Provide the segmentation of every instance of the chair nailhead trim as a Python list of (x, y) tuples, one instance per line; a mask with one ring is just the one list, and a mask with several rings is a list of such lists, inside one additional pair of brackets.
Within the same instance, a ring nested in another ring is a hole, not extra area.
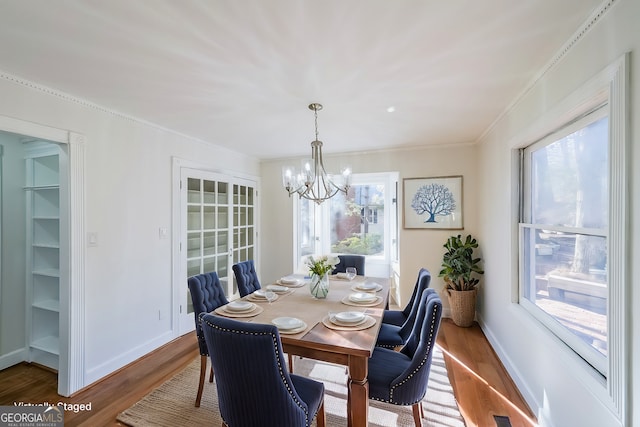
[[(434, 325), (437, 313), (438, 313), (438, 306), (435, 306), (434, 310), (432, 314), (432, 320), (430, 326), (430, 330), (428, 338), (428, 348), (430, 349), (425, 352), (425, 356), (420, 363), (418, 367), (402, 381), (395, 385), (391, 387), (390, 392), (390, 398), (388, 403), (392, 403), (403, 406), (412, 405), (418, 402), (405, 403), (395, 402), (393, 396), (395, 389), (396, 388), (401, 386), (408, 381), (419, 371), (420, 371), (426, 362), (429, 354), (433, 351), (431, 348), (433, 344), (434, 332)], [(381, 400), (379, 399), (373, 399), (376, 400)]]
[(268, 332), (250, 332), (226, 328), (222, 328), (207, 321), (202, 320), (211, 327), (222, 331), (240, 334), (261, 336), (266, 335), (270, 335), (273, 342), (273, 348), (281, 378), (287, 390), (295, 402), (305, 413), (305, 425), (310, 426), (308, 407), (306, 410), (302, 403), (293, 393), (292, 388), (290, 383), (286, 381), (286, 378), (283, 372), (281, 360), (278, 356), (278, 341), (275, 334)]

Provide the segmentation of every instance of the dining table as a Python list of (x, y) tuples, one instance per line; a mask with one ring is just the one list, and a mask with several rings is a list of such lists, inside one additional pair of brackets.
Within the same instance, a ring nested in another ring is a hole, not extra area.
[[(310, 294), (309, 278), (302, 275), (285, 276), (255, 292), (230, 303), (229, 307), (223, 306), (213, 310), (215, 314), (234, 318), (241, 321), (270, 324), (278, 326), (283, 350), (288, 354), (291, 362), (293, 355), (347, 366), (348, 375), (347, 426), (362, 427), (368, 426), (369, 391), (367, 379), (368, 373), (368, 361), (374, 350), (380, 328), (383, 311), (388, 305), (389, 289), (389, 278), (358, 276), (352, 279), (342, 275), (334, 275), (329, 277), (329, 291), (325, 298), (317, 299)], [(255, 308), (250, 310), (231, 310), (234, 304), (247, 304), (242, 302), (253, 302)], [(298, 322), (294, 329), (279, 326), (292, 320)], [(362, 317), (366, 320), (352, 323), (345, 316)], [(294, 372), (296, 366), (289, 366)]]

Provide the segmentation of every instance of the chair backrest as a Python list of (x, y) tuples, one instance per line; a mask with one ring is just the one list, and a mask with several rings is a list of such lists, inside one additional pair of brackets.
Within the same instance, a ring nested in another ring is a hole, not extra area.
[(340, 262), (335, 267), (331, 274), (341, 273), (345, 273), (347, 267), (355, 267), (358, 275), (365, 275), (365, 255), (338, 255)]
[(201, 318), (206, 342), (213, 350), (210, 355), (214, 371), (216, 372), (216, 383), (220, 413), (226, 424), (230, 426), (305, 426), (310, 424), (308, 406), (297, 393), (291, 380), (283, 353), (279, 333), (275, 326), (267, 324), (247, 323), (205, 313)]
[(188, 286), (193, 304), (195, 325), (201, 355), (208, 355), (207, 347), (204, 338), (199, 320), (199, 315), (204, 312), (208, 313), (223, 305), (228, 303), (227, 299), (216, 272), (210, 272), (193, 276), (188, 279)]
[(419, 312), (420, 298), (429, 285), (431, 276), (428, 270), (421, 268), (419, 273), (414, 291), (415, 294), (413, 303), (408, 314), (406, 320), (401, 327), (399, 333), (405, 343), (417, 322), (416, 318)]
[(400, 351), (412, 360), (406, 369), (396, 378), (391, 383), (392, 390), (391, 394), (396, 402), (401, 402), (406, 405), (418, 402), (426, 395), (433, 352), (440, 324), (442, 312), (442, 301), (435, 290), (428, 289), (422, 293), (416, 325), (413, 333), (406, 345)]
[(232, 266), (236, 280), (240, 296), (243, 297), (261, 288), (261, 286), (255, 270), (254, 260), (247, 260), (249, 261), (240, 262)]
[(424, 268), (421, 268), (419, 272), (413, 292), (411, 297), (408, 303), (402, 311), (405, 317), (408, 317), (414, 304), (416, 301), (416, 296), (420, 294), (420, 292), (429, 287), (431, 277), (430, 272)]

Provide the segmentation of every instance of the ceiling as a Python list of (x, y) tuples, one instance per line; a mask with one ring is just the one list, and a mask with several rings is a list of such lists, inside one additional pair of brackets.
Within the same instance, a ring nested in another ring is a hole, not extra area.
[(602, 0), (488, 0), (484, 1), (382, 0), (242, 0), (152, 0), (142, 1), (118, 0), (0, 0), (0, 70), (111, 110), (199, 139), (266, 159), (310, 154), (309, 144), (314, 138), (314, 116), (307, 106), (313, 101), (325, 105), (318, 115), (319, 139), (323, 141), (325, 154), (409, 147), (432, 144), (459, 144), (475, 142), (539, 74), (590, 15), (600, 6)]

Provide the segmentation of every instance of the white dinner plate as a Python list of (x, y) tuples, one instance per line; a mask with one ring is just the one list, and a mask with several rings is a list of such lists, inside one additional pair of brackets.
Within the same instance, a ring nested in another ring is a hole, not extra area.
[(280, 278), (280, 282), (286, 284), (293, 284), (298, 283), (299, 279), (294, 277), (286, 276), (288, 277), (284, 277)]
[(377, 297), (373, 294), (361, 292), (357, 292), (359, 293), (353, 293), (349, 295), (349, 300), (353, 302), (360, 303), (366, 303), (375, 301)]
[(248, 311), (254, 308), (254, 304), (250, 302), (241, 300), (236, 300), (238, 301), (233, 301), (227, 304), (225, 307), (226, 310), (232, 312), (243, 312)]
[(304, 323), (299, 319), (292, 317), (279, 317), (273, 319), (272, 322), (278, 329), (287, 330), (295, 329), (301, 327)]
[(365, 314), (361, 312), (355, 311), (347, 311), (336, 313), (333, 317), (340, 322), (349, 324), (353, 323), (357, 323), (365, 319)]
[(367, 283), (362, 283), (357, 285), (356, 287), (359, 289), (369, 291), (373, 290), (377, 290), (379, 285), (377, 283), (373, 282), (365, 282)]
[(275, 292), (285, 292), (289, 291), (289, 288), (285, 287), (286, 286), (274, 285), (273, 284), (267, 286), (266, 289)]

